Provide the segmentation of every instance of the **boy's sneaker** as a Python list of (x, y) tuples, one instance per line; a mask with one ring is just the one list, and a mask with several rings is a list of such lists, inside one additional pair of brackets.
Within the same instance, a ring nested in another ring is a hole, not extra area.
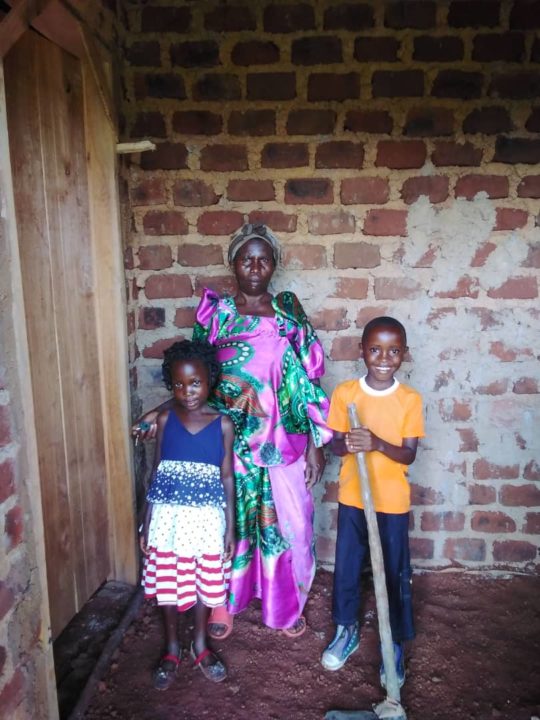
[(350, 625), (338, 625), (336, 631), (334, 638), (324, 651), (321, 658), (321, 664), (326, 670), (336, 671), (343, 667), (350, 656), (354, 652), (358, 649), (360, 643), (359, 638), (359, 623), (355, 623)]
[[(404, 653), (402, 644), (393, 642), (395, 664), (399, 687), (400, 688), (402, 687), (405, 681), (405, 674)], [(380, 669), (380, 683), (383, 688), (386, 689), (386, 675), (384, 666), (384, 662), (381, 662)]]

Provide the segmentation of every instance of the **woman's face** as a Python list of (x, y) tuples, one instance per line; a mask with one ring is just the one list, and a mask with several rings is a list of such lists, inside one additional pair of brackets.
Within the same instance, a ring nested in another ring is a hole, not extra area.
[(239, 290), (247, 295), (258, 295), (266, 292), (275, 268), (275, 263), (273, 258), (272, 249), (268, 243), (260, 239), (254, 238), (243, 245), (236, 255), (233, 261), (232, 267), (238, 283)]

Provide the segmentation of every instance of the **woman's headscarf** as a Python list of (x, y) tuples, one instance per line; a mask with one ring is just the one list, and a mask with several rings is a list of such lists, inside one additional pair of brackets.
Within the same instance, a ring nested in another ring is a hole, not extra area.
[(262, 224), (255, 225), (251, 224), (245, 224), (233, 237), (228, 252), (228, 260), (231, 265), (239, 250), (249, 241), (253, 239), (259, 239), (267, 243), (271, 248), (275, 265), (277, 265), (279, 260), (280, 248), (278, 239), (270, 230), (266, 225)]

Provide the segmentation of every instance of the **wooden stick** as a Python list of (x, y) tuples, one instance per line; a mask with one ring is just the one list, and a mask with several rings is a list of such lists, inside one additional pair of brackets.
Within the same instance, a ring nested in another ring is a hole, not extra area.
[[(393, 644), (389, 616), (389, 607), (383, 556), (376, 515), (374, 508), (368, 472), (363, 452), (356, 452), (356, 458), (360, 479), (361, 491), (368, 530), (368, 535), (374, 585), (382, 654), (385, 669), (387, 690), (388, 697), (394, 701), (400, 702), (400, 690), (395, 665)], [(348, 412), (351, 429), (361, 427), (355, 404), (348, 404)]]

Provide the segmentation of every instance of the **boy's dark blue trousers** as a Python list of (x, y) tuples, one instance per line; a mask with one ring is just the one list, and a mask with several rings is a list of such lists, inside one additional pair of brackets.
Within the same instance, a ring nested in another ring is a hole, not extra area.
[[(367, 524), (364, 511), (358, 508), (338, 503), (338, 524), (334, 578), (332, 612), (335, 625), (349, 625), (358, 621), (361, 601), (361, 576), (364, 564), (369, 554), (369, 545)], [(409, 523), (409, 513), (393, 514), (376, 512), (377, 519), (384, 561), (389, 605), (389, 613), (393, 641), (398, 642), (411, 639), (415, 637), (412, 611), (410, 558), (408, 533)]]

